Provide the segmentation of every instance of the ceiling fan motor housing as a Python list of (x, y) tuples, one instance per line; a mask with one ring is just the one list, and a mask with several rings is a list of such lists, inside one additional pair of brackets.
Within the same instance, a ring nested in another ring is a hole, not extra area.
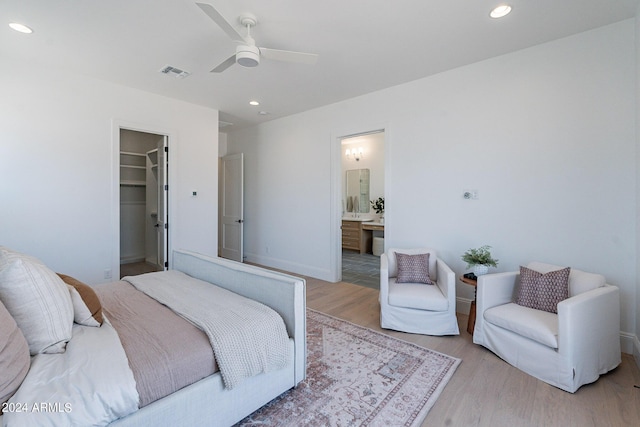
[(260, 64), (260, 54), (258, 46), (244, 45), (239, 45), (236, 49), (236, 63), (244, 67), (254, 67)]

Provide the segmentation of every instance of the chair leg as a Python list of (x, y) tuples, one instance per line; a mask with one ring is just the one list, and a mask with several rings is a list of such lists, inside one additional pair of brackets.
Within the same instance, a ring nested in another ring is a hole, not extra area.
[(477, 291), (477, 287), (474, 286), (474, 299), (471, 303), (470, 308), (468, 320), (467, 331), (472, 337), (473, 335), (475, 326), (476, 316), (476, 307)]

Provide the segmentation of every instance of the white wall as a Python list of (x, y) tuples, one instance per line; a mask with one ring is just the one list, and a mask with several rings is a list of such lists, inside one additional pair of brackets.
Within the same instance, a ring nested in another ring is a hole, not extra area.
[[(445, 261), (459, 274), (466, 270), (459, 256), (468, 248), (488, 244), (494, 247), (493, 254), (500, 259), (499, 271), (509, 271), (528, 261), (539, 260), (601, 273), (622, 290), (622, 330), (635, 334), (636, 288), (636, 180), (634, 21), (629, 20), (300, 114), (228, 134), (228, 151), (246, 153), (246, 207), (245, 248), (249, 260), (330, 280), (335, 266), (332, 256), (339, 256), (339, 232), (340, 199), (335, 196), (340, 170), (339, 136), (383, 128), (385, 132), (385, 239), (387, 247), (434, 246)], [(462, 198), (463, 189), (478, 189), (479, 199), (470, 201)], [(472, 299), (472, 290), (460, 283), (457, 296)]]
[(223, 132), (219, 132), (219, 148), (218, 153), (219, 157), (222, 157), (226, 155), (227, 151), (227, 134)]
[[(125, 123), (144, 129), (170, 132), (170, 245), (215, 255), (217, 243), (217, 187), (218, 111), (77, 75), (62, 73), (12, 59), (4, 58), (12, 65), (3, 70), (0, 88), (0, 244), (34, 255), (57, 271), (72, 275), (89, 283), (105, 282), (104, 271), (111, 268), (115, 277), (118, 267), (118, 232), (117, 151), (114, 124)], [(195, 199), (190, 194), (193, 189), (199, 190)]]

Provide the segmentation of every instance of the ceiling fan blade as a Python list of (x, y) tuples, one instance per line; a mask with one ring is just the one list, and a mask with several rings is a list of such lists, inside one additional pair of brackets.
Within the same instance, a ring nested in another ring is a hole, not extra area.
[(289, 51), (274, 49), (264, 48), (260, 47), (260, 52), (262, 57), (269, 59), (281, 61), (308, 64), (312, 65), (316, 63), (318, 58), (317, 54), (304, 53), (300, 52)]
[(245, 42), (245, 38), (212, 6), (208, 4), (202, 3), (196, 3), (196, 5), (220, 27), (232, 40), (241, 42)]
[(220, 64), (210, 71), (211, 72), (215, 73), (219, 73), (224, 71), (231, 66), (235, 64), (236, 60), (236, 56), (235, 54), (228, 58)]

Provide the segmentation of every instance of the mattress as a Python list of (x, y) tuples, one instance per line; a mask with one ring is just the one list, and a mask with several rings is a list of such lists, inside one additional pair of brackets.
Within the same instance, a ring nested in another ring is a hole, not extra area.
[(129, 361), (129, 365), (133, 373), (140, 398), (139, 407), (145, 406), (180, 389), (198, 381), (218, 371), (211, 345), (205, 333), (167, 307), (141, 292), (125, 281), (98, 285), (94, 288), (100, 299), (103, 309), (119, 336)]

